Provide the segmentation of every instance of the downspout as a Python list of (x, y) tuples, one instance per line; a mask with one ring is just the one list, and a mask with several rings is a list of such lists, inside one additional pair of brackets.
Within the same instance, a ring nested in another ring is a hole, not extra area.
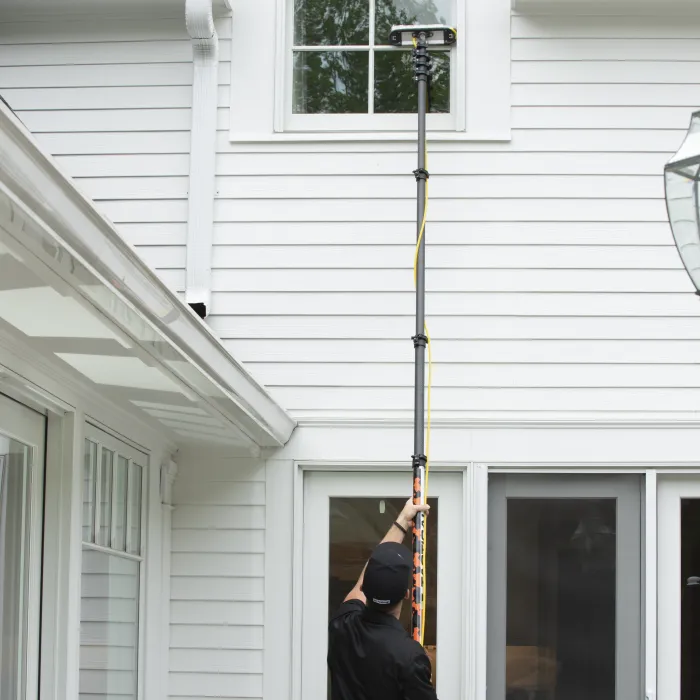
[(186, 301), (201, 318), (205, 318), (210, 311), (211, 291), (211, 278), (215, 185), (216, 133), (218, 77), (218, 38), (214, 23), (212, 0), (186, 0), (186, 27), (192, 43), (194, 68), (191, 117), (191, 138), (188, 207), (187, 249), (186, 262)]

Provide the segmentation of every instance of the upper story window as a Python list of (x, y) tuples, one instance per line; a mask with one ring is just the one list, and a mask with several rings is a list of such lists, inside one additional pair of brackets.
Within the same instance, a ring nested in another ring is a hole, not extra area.
[[(411, 51), (388, 46), (390, 27), (399, 24), (453, 24), (454, 15), (453, 0), (293, 0), (293, 34), (291, 44), (291, 115), (352, 115), (356, 118), (326, 119), (327, 124), (351, 127), (372, 126), (376, 128), (401, 128), (406, 120), (388, 119), (366, 119), (370, 115), (407, 115), (417, 112), (417, 102)], [(443, 118), (451, 113), (451, 65), (454, 59), (452, 50), (431, 50), (433, 64), (430, 100), (430, 115), (443, 115), (442, 121), (430, 118), (431, 126), (450, 128), (455, 121)], [(303, 127), (303, 119), (296, 119), (297, 126)]]
[(511, 0), (259, 0), (237, 3), (231, 22), (230, 63), (230, 135), (233, 142), (393, 140), (415, 142), (417, 95), (411, 51), (387, 45), (391, 26), (397, 24), (446, 24), (457, 29), (457, 43), (446, 49), (431, 48), (433, 64), (430, 112), (426, 123), (432, 140), (504, 141), (510, 139), (510, 34)]

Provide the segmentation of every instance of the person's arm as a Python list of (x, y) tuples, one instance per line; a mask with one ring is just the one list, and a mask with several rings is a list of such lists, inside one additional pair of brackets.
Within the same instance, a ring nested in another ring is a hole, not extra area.
[[(414, 505), (410, 498), (396, 520), (380, 543), (391, 542), (402, 544), (406, 535), (396, 524), (397, 523), (406, 530), (407, 533), (411, 531), (415, 517), (420, 512), (428, 512), (430, 508), (428, 505)], [(366, 565), (365, 565), (355, 586), (345, 598), (344, 602), (352, 600), (358, 600), (366, 605), (366, 597), (362, 591), (362, 587)]]

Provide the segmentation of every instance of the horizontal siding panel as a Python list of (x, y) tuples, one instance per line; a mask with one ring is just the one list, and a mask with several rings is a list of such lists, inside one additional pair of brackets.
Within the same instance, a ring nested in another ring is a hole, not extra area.
[(194, 530), (178, 529), (173, 531), (171, 550), (175, 552), (199, 552), (203, 551), (214, 552), (245, 553), (264, 553), (264, 531), (247, 529), (237, 530), (228, 530), (206, 531), (205, 535), (202, 530)]
[[(530, 270), (449, 270), (445, 269), (435, 270), (429, 268), (426, 272), (426, 287), (435, 292), (461, 291), (520, 292), (670, 292), (692, 293), (693, 288), (684, 271), (656, 270), (556, 270), (552, 269)], [(307, 270), (214, 270), (212, 275), (213, 291), (300, 291), (393, 292), (410, 290), (412, 286), (412, 271), (407, 267), (405, 270), (364, 270), (359, 275), (357, 270)], [(173, 288), (180, 289), (185, 280), (181, 270), (163, 270), (161, 274)]]
[[(189, 169), (189, 154), (179, 154), (165, 153), (144, 155), (143, 153), (129, 154), (98, 153), (96, 154), (58, 154), (57, 160), (64, 171), (72, 177), (109, 177), (158, 176), (162, 175), (177, 176), (187, 176)], [(58, 145), (61, 140), (56, 138), (53, 145)], [(156, 140), (161, 140), (159, 135)]]
[[(550, 199), (531, 200), (527, 199), (469, 200), (454, 198), (431, 201), (429, 207), (429, 220), (458, 221), (628, 221), (667, 222), (666, 204), (664, 200)], [(261, 200), (220, 200), (215, 203), (215, 216), (217, 221), (326, 221), (413, 221), (415, 217), (415, 206), (411, 206), (411, 200), (392, 200), (348, 199), (319, 200), (313, 208), (301, 200)], [(113, 220), (123, 220), (131, 210), (148, 209), (153, 217), (164, 214), (170, 208), (166, 202), (109, 202)], [(169, 212), (170, 220), (177, 220), (174, 212)]]
[(141, 177), (119, 178), (102, 177), (96, 178), (78, 178), (77, 183), (82, 190), (93, 200), (119, 199), (129, 199), (133, 200), (144, 199), (186, 199), (188, 195), (188, 177)]
[(171, 624), (170, 629), (170, 649), (263, 649), (263, 627), (241, 627), (226, 625), (211, 625), (197, 624), (193, 625)]
[(187, 223), (188, 204), (186, 200), (130, 200), (108, 201), (100, 201), (98, 208), (102, 212), (115, 223), (127, 222), (134, 223), (145, 223), (149, 222), (158, 223), (170, 222), (175, 223)]
[(143, 20), (115, 17), (110, 17), (108, 22), (90, 17), (72, 18), (70, 22), (56, 22), (38, 16), (29, 21), (0, 21), (0, 44), (38, 44), (45, 43), (49, 37), (52, 43), (79, 42), (132, 41), (155, 42), (171, 39), (175, 36), (187, 38), (181, 17), (166, 18), (160, 16), (157, 22), (144, 22)]
[[(682, 264), (675, 246), (653, 246), (480, 246), (442, 245), (429, 249), (426, 255), (427, 263), (431, 268), (452, 269), (496, 268), (501, 269), (607, 269), (674, 270), (682, 269)], [(305, 246), (300, 244), (293, 246), (217, 245), (214, 249), (214, 267), (222, 269), (232, 268), (316, 269), (397, 269), (412, 270), (415, 245), (393, 246), (372, 245), (338, 246)], [(180, 248), (161, 248), (160, 253), (163, 266), (174, 267), (183, 262), (180, 258)], [(150, 249), (143, 246), (142, 251), (145, 256)]]
[(172, 522), (173, 531), (180, 529), (222, 530), (237, 529), (256, 529), (265, 527), (265, 511), (264, 506), (239, 505), (233, 508), (222, 505), (190, 505), (181, 503), (175, 498), (176, 507), (173, 513)]
[[(84, 40), (72, 42), (32, 44), (0, 45), (0, 66), (100, 65), (111, 64), (130, 65), (148, 63), (186, 63), (192, 61), (192, 48), (190, 38), (184, 37), (151, 42), (145, 41), (103, 41), (98, 44)], [(220, 61), (230, 61), (230, 43), (220, 42)]]
[(514, 84), (524, 83), (547, 84), (643, 84), (647, 85), (662, 84), (694, 84), (698, 82), (700, 61), (671, 61), (665, 62), (653, 61), (571, 61), (562, 60), (557, 62), (547, 61), (515, 61), (512, 67), (512, 80)]
[(214, 481), (227, 481), (238, 482), (242, 481), (259, 482), (265, 482), (265, 464), (258, 459), (234, 457), (229, 458), (212, 456), (208, 458), (204, 469), (195, 456), (188, 455), (187, 460), (178, 471), (178, 481), (182, 483), (187, 482), (199, 483), (206, 475), (206, 479)]
[[(431, 179), (429, 193), (431, 200), (446, 198), (463, 198), (467, 199), (490, 198), (502, 199), (506, 193), (511, 198), (549, 198), (553, 197), (576, 198), (664, 198), (664, 182), (662, 176), (555, 176), (535, 175), (527, 177), (512, 175), (453, 175), (440, 173)], [(416, 187), (412, 177), (384, 176), (377, 175), (360, 178), (340, 175), (332, 176), (312, 175), (304, 178), (293, 176), (222, 176), (217, 179), (217, 194), (219, 198), (234, 199), (269, 199), (275, 197), (283, 199), (314, 199), (337, 198), (341, 195), (348, 199), (375, 198), (415, 198)], [(135, 186), (131, 197), (140, 197)], [(113, 180), (105, 180), (112, 186)], [(676, 137), (677, 144), (683, 139)]]
[(16, 88), (28, 89), (33, 88), (47, 89), (52, 88), (115, 87), (142, 86), (175, 86), (192, 85), (193, 66), (191, 62), (161, 64), (157, 63), (145, 63), (131, 66), (127, 69), (122, 65), (59, 65), (37, 66), (16, 66), (0, 68), (0, 88), (4, 90)]
[[(487, 175), (502, 174), (549, 175), (660, 175), (670, 154), (638, 152), (634, 153), (523, 153), (494, 150), (490, 152), (436, 152), (430, 154), (430, 169), (437, 179), (442, 172), (454, 175)], [(415, 167), (415, 155), (408, 153), (386, 154), (334, 153), (331, 159), (324, 153), (306, 153), (302, 159), (292, 154), (283, 158), (280, 154), (260, 153), (219, 153), (217, 160), (218, 175), (294, 175), (298, 176), (317, 175), (399, 175), (407, 177)], [(572, 143), (571, 149), (575, 152), (576, 146)]]
[(141, 224), (127, 224), (123, 223), (119, 225), (119, 233), (126, 241), (132, 245), (169, 246), (185, 245), (187, 232), (185, 223), (173, 224), (149, 223)]
[[(185, 157), (189, 155), (190, 141), (189, 132), (177, 132), (87, 133), (75, 132), (54, 134), (44, 133), (37, 134), (37, 140), (48, 153), (61, 156), (72, 155), (110, 155), (131, 154), (136, 155), (143, 161), (148, 160), (144, 156), (151, 154), (181, 154)], [(156, 174), (164, 174), (161, 170)]]
[(263, 604), (254, 602), (206, 601), (182, 601), (172, 600), (171, 605), (171, 620), (173, 624), (218, 624), (247, 626), (263, 624)]
[(175, 672), (231, 673), (262, 673), (263, 654), (261, 650), (220, 650), (216, 649), (200, 650), (190, 650), (170, 649), (170, 671)]
[[(700, 324), (696, 318), (579, 317), (526, 317), (440, 316), (429, 319), (430, 333), (436, 341), (442, 338), (465, 339), (574, 339), (578, 337), (608, 339), (700, 339)], [(359, 338), (393, 339), (408, 337), (413, 324), (411, 317), (379, 317), (371, 315), (368, 308), (366, 315), (349, 317), (323, 316), (240, 317), (218, 316), (211, 318), (211, 327), (221, 338), (344, 338), (348, 339)], [(221, 496), (210, 495), (221, 503), (230, 498), (229, 493)], [(201, 491), (209, 496), (209, 489), (203, 487)]]
[(512, 125), (514, 129), (619, 129), (623, 140), (629, 141), (632, 137), (624, 130), (674, 130), (682, 133), (688, 126), (690, 118), (686, 107), (651, 107), (565, 106), (548, 107), (532, 106), (519, 106), (512, 109)]
[[(498, 222), (479, 222), (468, 225), (456, 225), (451, 222), (430, 221), (426, 233), (431, 250), (440, 245), (509, 245), (514, 244), (543, 245), (673, 245), (670, 228), (667, 222)], [(215, 245), (239, 243), (261, 245), (329, 245), (403, 245), (415, 243), (416, 231), (415, 222), (365, 222), (359, 227), (353, 222), (336, 222), (330, 225), (326, 222), (286, 222), (284, 226), (268, 222), (247, 222), (234, 224), (220, 223), (214, 226), (214, 241)], [(122, 224), (121, 231), (140, 230), (143, 225)]]
[[(696, 317), (700, 315), (700, 306), (696, 297), (690, 294), (605, 294), (520, 293), (438, 293), (430, 291), (426, 296), (426, 311), (429, 317), (461, 315), (482, 316), (635, 316), (650, 317), (685, 316)], [(269, 316), (290, 315), (310, 316), (319, 315), (349, 316), (364, 315), (370, 307), (374, 315), (414, 317), (415, 309), (415, 293), (408, 290), (404, 292), (389, 292), (378, 294), (336, 292), (324, 294), (311, 293), (244, 292), (238, 293), (218, 292), (213, 295), (211, 309), (213, 315)]]
[[(262, 602), (264, 598), (264, 578), (247, 578), (203, 576), (177, 576), (171, 578), (171, 600), (190, 601), (217, 601)], [(205, 540), (209, 537), (209, 533), (201, 535)]]
[(589, 38), (599, 38), (622, 39), (628, 38), (651, 39), (665, 38), (680, 39), (700, 39), (700, 24), (697, 17), (669, 18), (664, 20), (659, 16), (638, 16), (626, 12), (623, 16), (597, 15), (590, 16), (576, 15), (575, 21), (571, 21), (571, 17), (542, 16), (532, 17), (514, 14), (511, 25), (511, 33), (514, 38), (546, 39), (555, 38), (568, 38), (572, 39)]
[[(575, 387), (580, 388), (632, 388), (641, 386), (664, 388), (700, 388), (700, 366), (674, 365), (564, 364), (513, 364), (509, 365), (480, 363), (443, 364), (438, 360), (440, 353), (439, 343), (434, 347), (433, 386), (436, 391), (444, 388), (501, 387), (526, 388), (530, 387), (545, 388)], [(392, 387), (411, 388), (414, 384), (414, 366), (411, 362), (377, 363), (370, 365), (359, 363), (299, 363), (252, 363), (249, 368), (270, 388), (303, 386), (316, 388), (337, 387), (341, 377), (343, 387)]]
[[(436, 363), (535, 363), (554, 364), (558, 363), (601, 364), (695, 364), (700, 354), (700, 341), (684, 340), (607, 340), (578, 338), (573, 340), (552, 339), (500, 340), (472, 340), (434, 339), (433, 348)], [(224, 340), (226, 347), (243, 363), (267, 362), (288, 363), (376, 363), (412, 362), (414, 357), (413, 345), (408, 338), (389, 340), (365, 340), (360, 344), (337, 339), (322, 339), (311, 342), (306, 339), (290, 339), (282, 343), (272, 343), (264, 339)]]
[[(697, 412), (700, 401), (700, 389), (667, 389), (647, 388), (621, 389), (596, 388), (590, 389), (570, 388), (543, 389), (539, 388), (518, 389), (514, 388), (472, 388), (467, 391), (457, 388), (442, 388), (433, 392), (432, 407), (436, 412), (447, 411), (534, 411), (564, 411), (690, 411)], [(337, 388), (332, 391), (316, 388), (296, 387), (292, 388), (276, 388), (273, 393), (289, 411), (303, 410), (322, 415), (324, 411), (343, 410), (351, 408), (355, 411), (375, 411), (403, 409), (413, 404), (413, 388), (355, 388), (349, 387)]]
[(224, 481), (209, 481), (204, 479), (199, 482), (176, 482), (174, 488), (174, 499), (177, 504), (200, 505), (237, 505), (252, 506), (265, 504), (265, 483), (242, 481), (238, 482)]
[[(529, 60), (560, 61), (564, 60), (593, 61), (607, 60), (638, 61), (700, 61), (700, 44), (696, 39), (682, 38), (649, 38), (645, 39), (633, 38), (589, 38), (573, 40), (568, 38), (558, 38), (542, 40), (514, 38), (511, 44), (512, 59), (516, 61)], [(647, 101), (640, 104), (649, 104)]]
[(108, 87), (90, 87), (70, 89), (60, 88), (30, 89), (3, 89), (3, 97), (14, 110), (73, 110), (105, 108), (146, 108), (191, 107), (192, 86), (177, 86)]
[[(264, 573), (264, 558), (262, 554), (194, 553), (173, 553), (172, 558), (171, 576), (221, 576), (262, 577)], [(189, 622), (196, 623), (197, 619)]]
[(233, 698), (262, 698), (262, 674), (246, 674), (220, 673), (212, 674), (171, 672), (169, 682), (169, 696), (172, 700), (182, 697), (198, 700), (205, 698), (218, 698), (222, 699)]
[(579, 105), (622, 105), (671, 106), (685, 106), (692, 110), (696, 107), (700, 88), (697, 84), (687, 85), (638, 85), (616, 84), (613, 90), (609, 85), (594, 84), (563, 85), (537, 84), (533, 85), (513, 84), (511, 92), (514, 105), (562, 105), (566, 106)]
[(81, 133), (91, 132), (188, 131), (191, 125), (191, 111), (186, 108), (160, 108), (158, 109), (141, 109), (83, 110), (19, 111), (18, 116), (32, 133), (71, 133), (76, 131), (78, 126)]

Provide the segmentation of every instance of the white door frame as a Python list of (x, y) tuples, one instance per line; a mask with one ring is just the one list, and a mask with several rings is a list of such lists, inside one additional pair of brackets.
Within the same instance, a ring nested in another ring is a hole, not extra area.
[(46, 418), (41, 414), (0, 393), (0, 434), (15, 440), (31, 448), (32, 452), (32, 463), (30, 476), (29, 553), (28, 571), (29, 575), (27, 595), (27, 621), (26, 700), (38, 699), (39, 675), (40, 610), (42, 573), (43, 482), (45, 455)]
[(658, 597), (658, 641), (657, 686), (658, 700), (680, 700), (681, 694), (681, 500), (685, 498), (700, 499), (700, 475), (666, 476), (658, 475), (658, 579), (657, 583)]
[[(406, 498), (410, 487), (405, 474), (397, 472), (305, 472), (304, 477), (304, 521), (302, 555), (303, 569), (301, 631), (302, 643), (301, 696), (306, 700), (326, 700), (327, 688), (327, 625), (329, 526), (329, 503), (332, 496)], [(463, 569), (462, 565), (463, 527), (442, 527), (438, 535), (438, 642), (437, 687), (440, 697), (462, 697), (461, 684), (465, 655), (462, 647), (463, 618), (466, 611), (462, 585)], [(430, 474), (429, 497), (440, 497), (440, 518), (443, 523), (462, 523), (463, 472), (436, 472)]]

